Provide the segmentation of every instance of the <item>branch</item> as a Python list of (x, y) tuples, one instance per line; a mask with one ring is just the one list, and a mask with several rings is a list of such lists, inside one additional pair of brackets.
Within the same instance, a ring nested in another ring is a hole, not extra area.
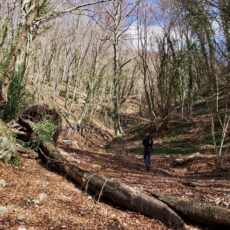
[(90, 3), (80, 5), (76, 6), (73, 7), (63, 11), (57, 12), (54, 11), (49, 14), (48, 14), (45, 16), (38, 19), (37, 20), (39, 23), (50, 20), (54, 19), (58, 17), (60, 17), (68, 13), (71, 13), (85, 7), (92, 6), (98, 4), (109, 2), (112, 0), (101, 0), (99, 1), (98, 1)]

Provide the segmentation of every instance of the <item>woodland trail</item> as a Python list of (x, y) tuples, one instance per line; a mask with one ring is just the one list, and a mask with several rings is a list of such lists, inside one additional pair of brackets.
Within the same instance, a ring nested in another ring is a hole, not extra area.
[[(114, 230), (121, 229), (134, 230), (169, 229), (161, 223), (153, 219), (145, 217), (137, 213), (131, 212), (99, 202), (88, 195), (83, 193), (68, 180), (48, 170), (38, 162), (34, 160), (22, 158), (22, 166), (17, 169), (11, 166), (1, 165), (0, 171), (1, 178), (5, 179), (7, 183), (5, 188), (0, 187), (1, 199), (0, 206), (7, 207), (8, 211), (0, 215), (0, 230), (16, 229), (20, 226), (26, 226), (26, 229), (56, 229), (68, 229), (72, 230), (77, 229), (103, 229)], [(173, 167), (172, 163), (175, 157), (179, 157), (173, 155), (169, 156), (153, 155), (153, 168), (151, 172), (146, 172), (144, 167), (143, 156), (130, 153), (128, 150), (120, 151), (124, 147), (130, 145), (130, 139), (124, 138), (121, 142), (119, 148), (113, 147), (111, 149), (105, 148), (108, 144), (108, 140), (106, 140), (100, 135), (94, 134), (90, 140), (81, 136), (76, 137), (77, 142), (84, 141), (86, 151), (66, 144), (60, 139), (58, 146), (69, 162), (83, 169), (117, 179), (148, 194), (161, 194), (189, 198), (206, 203), (229, 208), (230, 200), (230, 175), (229, 170), (220, 174), (216, 174), (214, 161), (215, 157), (211, 155), (205, 155), (189, 163), (185, 166), (177, 167)], [(37, 205), (34, 201), (42, 194), (46, 194), (46, 198)], [(199, 226), (194, 227), (194, 223), (186, 225), (187, 229), (204, 229)], [(225, 162), (230, 167), (230, 159), (227, 157)], [(98, 145), (92, 145), (96, 140)], [(141, 140), (136, 140), (137, 145)], [(181, 154), (181, 158), (186, 157)]]
[[(16, 170), (13, 166), (1, 165), (0, 170), (0, 175), (7, 183), (5, 187), (0, 187), (1, 200), (0, 201), (0, 230), (13, 230), (21, 228), (29, 230), (114, 230), (123, 229), (135, 230), (137, 229), (142, 230), (169, 229), (160, 222), (134, 212), (130, 212), (116, 208), (102, 202), (98, 202), (90, 196), (81, 192), (80, 188), (76, 188), (74, 184), (62, 176), (50, 171), (38, 162), (33, 159), (22, 158), (22, 166)], [(44, 199), (38, 202), (40, 195), (43, 195)], [(2, 212), (4, 206), (7, 211)]]
[[(129, 185), (151, 194), (161, 193), (167, 195), (173, 195), (183, 197), (190, 198), (210, 204), (218, 205), (230, 208), (230, 172), (223, 172), (218, 174), (215, 170), (215, 165), (214, 163), (215, 157), (211, 155), (203, 155), (198, 159), (188, 163), (186, 166), (174, 167), (172, 165), (175, 156), (161, 156), (153, 155), (152, 160), (153, 163), (151, 172), (147, 172), (145, 169), (142, 155), (136, 155), (128, 153), (98, 153), (87, 151), (81, 151), (68, 147), (62, 147), (65, 151), (70, 153), (71, 157), (68, 158), (72, 163), (77, 164), (77, 166), (92, 172), (96, 172), (111, 178), (116, 178)], [(230, 158), (226, 158), (226, 163), (230, 166)], [(195, 184), (195, 186), (190, 184)]]
[[(179, 158), (184, 159), (189, 154), (170, 154), (170, 144), (168, 145), (169, 150), (167, 155), (153, 154), (152, 159), (152, 168), (151, 172), (146, 172), (143, 160), (143, 153), (139, 154), (135, 154), (129, 149), (136, 148), (142, 149), (141, 139), (136, 136), (128, 135), (117, 141), (112, 141), (110, 145), (108, 140), (104, 140), (101, 135), (92, 134), (92, 143), (96, 141), (98, 148), (87, 148), (87, 150), (79, 150), (73, 147), (64, 145), (60, 143), (59, 147), (69, 154), (68, 159), (74, 164), (79, 167), (89, 171), (98, 173), (110, 178), (114, 178), (120, 180), (126, 184), (138, 189), (149, 194), (162, 194), (187, 198), (213, 205), (224, 207), (230, 209), (230, 170), (217, 172), (215, 168), (215, 156), (211, 154), (203, 154), (198, 158), (183, 166), (177, 167), (173, 166), (174, 159)], [(187, 141), (193, 142), (193, 138), (197, 137), (200, 138), (201, 132), (203, 125), (199, 125), (199, 130), (195, 127), (190, 130), (189, 135), (184, 135)], [(230, 168), (230, 157), (226, 156), (224, 160), (226, 169)], [(155, 140), (159, 146), (161, 136)], [(174, 152), (175, 142), (171, 147), (171, 151)]]

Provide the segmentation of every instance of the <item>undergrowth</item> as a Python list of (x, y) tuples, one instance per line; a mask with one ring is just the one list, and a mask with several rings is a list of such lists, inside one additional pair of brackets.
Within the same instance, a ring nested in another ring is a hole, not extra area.
[(51, 142), (53, 141), (53, 137), (55, 132), (57, 128), (57, 126), (53, 121), (46, 119), (34, 125), (33, 129), (36, 134), (34, 138), (35, 143), (36, 142), (45, 141)]

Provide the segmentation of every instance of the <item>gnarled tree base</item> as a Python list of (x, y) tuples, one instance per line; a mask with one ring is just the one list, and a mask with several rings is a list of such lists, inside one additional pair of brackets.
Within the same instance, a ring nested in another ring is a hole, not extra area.
[(9, 123), (8, 126), (16, 135), (18, 139), (25, 141), (32, 141), (34, 133), (33, 128), (34, 124), (39, 123), (45, 120), (49, 120), (56, 124), (57, 128), (55, 132), (52, 137), (55, 144), (61, 131), (61, 117), (55, 109), (50, 109), (47, 104), (43, 104), (41, 105), (34, 105), (30, 107), (27, 109), (22, 113), (14, 120)]

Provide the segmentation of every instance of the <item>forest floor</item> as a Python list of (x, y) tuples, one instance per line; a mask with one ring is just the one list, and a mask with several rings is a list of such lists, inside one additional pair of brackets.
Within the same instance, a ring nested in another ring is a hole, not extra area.
[[(71, 135), (72, 142), (63, 141), (64, 137), (60, 138), (59, 143), (59, 147), (61, 151), (72, 164), (87, 170), (104, 175), (110, 178), (116, 178), (133, 187), (137, 188), (145, 193), (152, 194), (158, 193), (172, 195), (189, 198), (210, 204), (221, 206), (226, 208), (230, 208), (230, 157), (226, 156), (224, 162), (226, 170), (217, 173), (215, 166), (215, 155), (203, 153), (199, 158), (189, 162), (183, 166), (176, 167), (172, 164), (175, 158), (185, 158), (187, 154), (178, 154), (170, 154), (170, 147), (172, 152), (176, 145), (174, 138), (169, 138), (165, 139), (165, 135), (159, 136), (155, 139), (155, 146), (169, 148), (163, 154), (156, 151), (152, 158), (152, 171), (146, 172), (144, 165), (140, 138), (135, 138), (131, 135), (108, 145), (108, 138), (103, 135), (91, 132), (83, 136), (79, 134)], [(101, 229), (116, 230), (120, 229), (135, 230), (169, 229), (159, 222), (153, 219), (145, 217), (137, 213), (131, 212), (99, 202), (87, 194), (83, 193), (64, 177), (48, 170), (40, 162), (33, 159), (22, 158), (22, 165), (17, 168), (8, 165), (0, 165), (0, 179), (6, 180), (6, 186), (0, 186), (0, 230), (15, 229), (45, 229), (52, 229), (56, 230), (63, 229), (84, 229), (88, 230), (95, 229)], [(196, 226), (188, 224), (186, 229), (204, 229), (204, 227)], [(194, 131), (189, 134), (191, 139), (197, 137), (193, 132), (201, 132), (194, 127)], [(186, 143), (185, 139), (189, 141), (189, 136), (183, 135), (184, 141)], [(195, 146), (193, 151), (197, 150), (197, 146)], [(1, 211), (1, 207), (6, 209)], [(181, 135), (176, 137), (180, 139)]]

